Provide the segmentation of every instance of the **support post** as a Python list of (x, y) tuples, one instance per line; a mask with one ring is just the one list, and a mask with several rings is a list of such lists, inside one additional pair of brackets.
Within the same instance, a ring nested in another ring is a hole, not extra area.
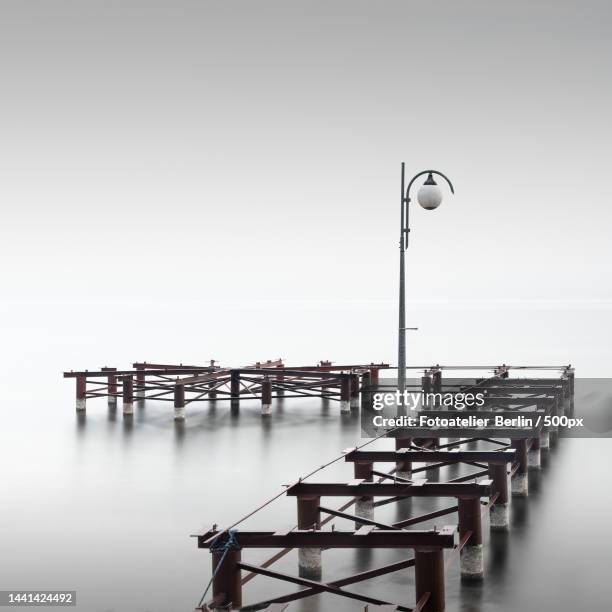
[(543, 427), (539, 435), (539, 439), (540, 453), (545, 452), (550, 450), (550, 437), (549, 432), (547, 428)]
[[(559, 440), (559, 435), (561, 431), (561, 427), (557, 425), (552, 425), (549, 427), (550, 435), (550, 441), (551, 445), (555, 445)], [(561, 416), (563, 412), (561, 404), (561, 399), (556, 392), (553, 402), (552, 416)]]
[(340, 409), (341, 413), (346, 413), (350, 412), (350, 400), (351, 380), (349, 374), (342, 374), (340, 384)]
[(511, 480), (511, 492), (513, 496), (522, 497), (528, 497), (528, 462), (527, 439), (518, 439), (512, 441), (511, 446), (516, 449), (516, 453), (518, 464), (518, 468)]
[(145, 367), (142, 363), (136, 366), (136, 399), (141, 402), (143, 402), (145, 397), (145, 380), (146, 382), (145, 373)]
[(574, 368), (569, 368), (567, 374), (568, 378), (569, 392), (569, 412), (570, 416), (574, 416), (574, 399), (575, 391), (574, 393), (575, 379), (575, 372)]
[(263, 379), (261, 389), (261, 416), (271, 415), (272, 395), (272, 386), (271, 381), (267, 375)]
[(531, 440), (531, 445), (528, 451), (528, 469), (539, 470), (541, 467), (541, 460), (540, 441), (539, 437)]
[[(213, 380), (207, 385), (208, 391), (208, 396), (210, 400), (216, 400), (218, 395), (217, 393), (216, 384), (217, 384), (215, 380)], [(210, 361), (210, 366), (211, 368), (215, 368), (215, 364), (216, 360), (212, 359)]]
[(76, 411), (86, 411), (86, 376), (78, 376), (76, 379)]
[(509, 495), (507, 463), (495, 463), (491, 462), (489, 465), (489, 477), (493, 482), (492, 493), (497, 495), (497, 499), (490, 509), (490, 529), (496, 531), (507, 531), (509, 528)]
[(350, 408), (354, 409), (359, 407), (359, 396), (360, 392), (359, 387), (359, 375), (354, 373), (350, 375), (351, 390), (350, 388)]
[[(370, 367), (370, 375), (371, 383), (372, 387), (377, 387), (379, 384), (379, 368), (374, 367)], [(369, 364), (372, 366), (375, 364)]]
[[(320, 496), (297, 496), (298, 529), (303, 530), (319, 530), (321, 525), (320, 514)], [(312, 579), (320, 579), (322, 574), (322, 569), (321, 548), (308, 547), (298, 549), (298, 568), (300, 577)]]
[(483, 552), (480, 498), (476, 497), (458, 498), (458, 511), (459, 533), (461, 539), (469, 532), (472, 532), (460, 553), (460, 560), (461, 578), (464, 580), (481, 580), (483, 577)]
[(231, 549), (227, 551), (212, 551), (213, 595), (213, 599), (219, 600), (214, 609), (240, 609), (242, 606), (242, 596), (241, 573), (240, 569), (238, 565), (241, 560), (241, 551)]
[(432, 380), (432, 384), (433, 392), (436, 393), (441, 393), (442, 391), (442, 374), (441, 370), (436, 370), (433, 374)]
[(174, 419), (177, 421), (181, 421), (185, 419), (185, 389), (184, 385), (180, 384), (176, 384), (174, 388)]
[(122, 383), (123, 415), (133, 415), (133, 380), (132, 375), (126, 375), (121, 377)]
[[(549, 437), (549, 446), (555, 446), (558, 440), (558, 433), (559, 429), (558, 426), (552, 424), (548, 427)], [(553, 417), (559, 414), (558, 403), (558, 397), (555, 395), (553, 399), (551, 413), (549, 414)]]
[(361, 385), (362, 389), (361, 398), (361, 403), (362, 409), (367, 410), (371, 410), (373, 406), (373, 397), (371, 385), (371, 374), (369, 370), (362, 373), (361, 378)]
[(237, 409), (239, 406), (240, 384), (240, 372), (235, 370), (230, 370), (230, 393), (231, 397), (230, 404), (233, 409)]
[(427, 550), (415, 549), (415, 571), (416, 603), (427, 593), (431, 593), (425, 605), (422, 609), (422, 612), (444, 612), (445, 606), (444, 565), (444, 558), (442, 549)]
[(108, 407), (116, 407), (117, 401), (117, 378), (114, 372), (116, 372), (116, 368), (110, 367), (103, 367), (102, 370), (103, 371), (109, 372), (107, 379)]
[(425, 409), (429, 406), (426, 398), (427, 394), (432, 393), (432, 379), (427, 371), (421, 378), (421, 387), (423, 395), (423, 409)]
[[(320, 360), (319, 365), (321, 371), (326, 372), (331, 371), (332, 362), (328, 360)], [(322, 384), (321, 388), (321, 392), (323, 399), (329, 399), (324, 397), (324, 393), (330, 389), (326, 384)], [(320, 382), (324, 383), (328, 382), (328, 379), (322, 378)]]
[[(285, 377), (284, 374), (284, 365), (280, 365), (276, 367), (281, 370), (276, 376), (276, 381), (282, 385), (284, 382)], [(277, 386), (277, 395), (280, 397), (285, 395), (285, 390), (280, 386)]]
[[(369, 496), (365, 496), (357, 499), (355, 506), (355, 514), (360, 517), (372, 520), (374, 519), (374, 514), (373, 497)], [(354, 477), (357, 479), (362, 479), (369, 482), (373, 482), (373, 476), (372, 471), (373, 467), (373, 463), (369, 461), (356, 461), (354, 464)], [(354, 528), (359, 529), (363, 524), (356, 522)]]
[(208, 386), (209, 392), (208, 390), (208, 395), (209, 399), (213, 400), (217, 399), (217, 389), (215, 388), (216, 382), (212, 381), (214, 382), (209, 383)]
[[(426, 399), (427, 394), (432, 393), (437, 393), (441, 392), (441, 371), (435, 371), (432, 378), (427, 371), (421, 379), (421, 389), (424, 396), (424, 404), (423, 409), (428, 407), (432, 410), (436, 410), (436, 406), (434, 405), (430, 407), (429, 403)], [(428, 438), (426, 439), (421, 439), (419, 443), (430, 448), (438, 447), (439, 439), (435, 438)]]
[[(400, 460), (396, 462), (396, 471), (395, 473), (397, 477), (410, 479), (412, 474), (412, 462)], [(411, 444), (411, 438), (401, 438), (397, 437), (399, 438), (395, 438), (395, 447), (397, 451), (403, 448), (409, 449)]]

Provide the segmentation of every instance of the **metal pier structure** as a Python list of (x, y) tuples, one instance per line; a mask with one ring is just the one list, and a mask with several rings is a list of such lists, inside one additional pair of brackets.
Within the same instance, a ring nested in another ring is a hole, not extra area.
[[(419, 414), (446, 415), (477, 415), (481, 417), (531, 415), (530, 426), (449, 429), (393, 427), (385, 430), (381, 435), (343, 453), (289, 485), (277, 495), (226, 528), (213, 527), (196, 535), (198, 548), (210, 551), (212, 563), (211, 582), (196, 610), (291, 610), (291, 603), (323, 592), (356, 601), (356, 610), (439, 612), (445, 611), (445, 568), (458, 563), (462, 580), (486, 581), (484, 558), (487, 554), (482, 533), (487, 526), (494, 531), (510, 531), (513, 497), (529, 497), (529, 472), (540, 469), (541, 455), (557, 444), (563, 417), (573, 414), (574, 370), (569, 366), (438, 366), (414, 367), (422, 371), (421, 390), (449, 390), (457, 394), (477, 389), (486, 393), (485, 405), (467, 411), (424, 409)], [(414, 553), (399, 561), (331, 581), (322, 580), (325, 549), (401, 548)], [(413, 571), (415, 590), (410, 603), (390, 601), (388, 597), (362, 594), (349, 587), (363, 581), (394, 572)], [(295, 498), (295, 517), (266, 531), (241, 530), (240, 524), (281, 497)], [(243, 586), (256, 577), (263, 577), (301, 588), (260, 601), (244, 602)], [(416, 516), (404, 505), (397, 508), (407, 516), (393, 522), (380, 520), (375, 509), (416, 497), (436, 499), (437, 510)], [(371, 393), (386, 386), (383, 380), (373, 384), (371, 366), (353, 366), (366, 371), (359, 377), (362, 410), (371, 410)], [(457, 370), (489, 370), (493, 375), (445, 387), (442, 373)], [(337, 460), (352, 467), (345, 481), (308, 481)], [(297, 572), (289, 574), (272, 569), (275, 562), (296, 548), (298, 552)], [(262, 378), (271, 377), (275, 369), (263, 366), (259, 378), (248, 368), (238, 370), (248, 383), (261, 390)], [(250, 548), (267, 548), (280, 550), (258, 565), (242, 558)], [(455, 465), (469, 472), (445, 481), (438, 480), (440, 468)], [(282, 374), (305, 382), (305, 368), (286, 368)], [(375, 440), (388, 439), (387, 450), (373, 450), (366, 448)], [(353, 529), (341, 531), (329, 522), (340, 519), (355, 525)], [(546, 377), (513, 377), (527, 370), (544, 370)], [(447, 525), (422, 529), (418, 526), (441, 518)], [(351, 380), (356, 371), (337, 374)], [(328, 386), (342, 387), (343, 377)], [(392, 464), (392, 469), (385, 471), (380, 464)], [(333, 503), (334, 498), (346, 500), (339, 506)], [(321, 379), (314, 377), (321, 395)]]
[(128, 371), (105, 366), (99, 370), (70, 371), (63, 374), (64, 378), (76, 379), (76, 409), (80, 412), (86, 411), (87, 401), (96, 398), (106, 398), (109, 405), (114, 407), (121, 398), (123, 415), (132, 415), (135, 401), (142, 403), (148, 400), (173, 402), (175, 420), (185, 420), (188, 405), (197, 402), (211, 402), (228, 401), (232, 410), (238, 410), (241, 401), (256, 399), (260, 401), (262, 415), (270, 415), (273, 399), (319, 397), (339, 404), (340, 412), (347, 412), (358, 407), (360, 391), (379, 385), (379, 372), (390, 368), (389, 364), (381, 363), (338, 365), (326, 360), (314, 366), (286, 366), (281, 359), (260, 362), (239, 368), (223, 368), (216, 366), (214, 360), (205, 366), (195, 366), (137, 362)]

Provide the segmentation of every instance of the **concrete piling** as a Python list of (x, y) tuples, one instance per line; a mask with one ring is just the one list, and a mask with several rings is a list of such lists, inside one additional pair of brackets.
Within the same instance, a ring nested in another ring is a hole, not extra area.
[(340, 398), (340, 413), (346, 413), (350, 412), (350, 403), (351, 383), (351, 379), (349, 374), (344, 374), (341, 379)]
[(539, 435), (539, 440), (540, 452), (544, 451), (548, 451), (550, 448), (550, 438), (548, 430), (543, 428)]
[[(356, 501), (355, 508), (355, 515), (370, 520), (374, 520), (374, 501), (372, 497), (361, 497)], [(364, 481), (371, 482), (373, 481), (373, 476), (372, 471), (373, 467), (373, 463), (369, 461), (358, 461), (354, 463), (354, 475), (355, 479), (363, 479)], [(355, 529), (359, 529), (363, 524), (355, 521)]]
[[(412, 473), (412, 461), (396, 461), (396, 470), (395, 474), (398, 478), (402, 478), (411, 479)], [(397, 437), (395, 440), (395, 445), (396, 451), (405, 448), (409, 450), (411, 442), (411, 438), (404, 438)]]
[(350, 382), (351, 386), (350, 391), (350, 408), (353, 409), (359, 408), (359, 398), (360, 392), (359, 375), (354, 373), (350, 375)]
[(236, 370), (230, 370), (230, 393), (231, 397), (230, 404), (232, 409), (234, 410), (238, 409), (239, 405), (240, 385), (240, 372)]
[(86, 411), (86, 376), (80, 376), (76, 378), (76, 411)]
[(272, 387), (271, 380), (266, 375), (262, 381), (261, 394), (261, 415), (266, 416), (271, 414), (272, 400)]
[(186, 412), (185, 409), (185, 389), (184, 385), (180, 384), (176, 384), (174, 388), (174, 421), (184, 421)]
[(117, 401), (117, 378), (115, 373), (118, 369), (111, 367), (103, 367), (102, 371), (110, 372), (107, 377), (108, 405), (110, 407), (116, 407)]
[[(320, 496), (297, 496), (298, 529), (303, 530), (319, 530), (321, 525), (320, 514)], [(322, 574), (322, 559), (321, 548), (306, 547), (298, 549), (298, 569), (300, 577), (319, 580)]]
[(489, 477), (493, 482), (493, 492), (497, 494), (497, 497), (490, 509), (490, 529), (494, 531), (507, 531), (509, 528), (509, 495), (507, 463), (491, 463), (489, 465)]
[(541, 469), (541, 460), (540, 441), (539, 437), (531, 440), (531, 444), (528, 451), (528, 469), (537, 470)]
[(133, 379), (131, 375), (126, 375), (121, 377), (122, 385), (123, 414), (128, 416), (133, 414), (133, 404), (134, 400), (133, 393)]
[(464, 580), (481, 580), (483, 577), (483, 553), (480, 498), (476, 497), (458, 498), (459, 534), (461, 539), (470, 532), (469, 538), (460, 553), (460, 562), (461, 578)]

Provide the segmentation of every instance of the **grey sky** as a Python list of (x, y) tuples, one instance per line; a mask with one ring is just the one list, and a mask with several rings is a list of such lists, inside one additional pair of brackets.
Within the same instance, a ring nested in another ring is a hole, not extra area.
[[(612, 9), (608, 2), (209, 2), (62, 1), (18, 2), (3, 0), (0, 23), (0, 250), (3, 260), (4, 331), (13, 349), (56, 347), (62, 367), (99, 366), (98, 360), (221, 358), (233, 362), (282, 354), (292, 360), (351, 357), (394, 360), (399, 163), (406, 160), (409, 173), (432, 165), (449, 174), (458, 191), (435, 212), (414, 209), (408, 263), (411, 322), (421, 327), (409, 350), (409, 360), (579, 360), (587, 374), (602, 374), (595, 361), (609, 361), (611, 290), (609, 278), (612, 185), (608, 179), (611, 141), (610, 26)], [(102, 314), (104, 318), (88, 332), (84, 326)]]

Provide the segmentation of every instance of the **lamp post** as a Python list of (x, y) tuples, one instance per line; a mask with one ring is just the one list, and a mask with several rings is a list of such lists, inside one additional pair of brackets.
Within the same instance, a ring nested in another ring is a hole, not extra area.
[(452, 183), (444, 174), (435, 170), (427, 170), (417, 173), (405, 187), (405, 162), (401, 163), (401, 214), (400, 253), (399, 321), (398, 338), (398, 389), (402, 394), (406, 388), (406, 341), (405, 306), (405, 252), (407, 248), (410, 229), (409, 220), (410, 190), (416, 179), (427, 174), (427, 178), (417, 193), (417, 200), (422, 207), (427, 210), (433, 210), (439, 206), (442, 200), (442, 193), (434, 179), (434, 175), (442, 177), (446, 182), (454, 195), (454, 189)]

